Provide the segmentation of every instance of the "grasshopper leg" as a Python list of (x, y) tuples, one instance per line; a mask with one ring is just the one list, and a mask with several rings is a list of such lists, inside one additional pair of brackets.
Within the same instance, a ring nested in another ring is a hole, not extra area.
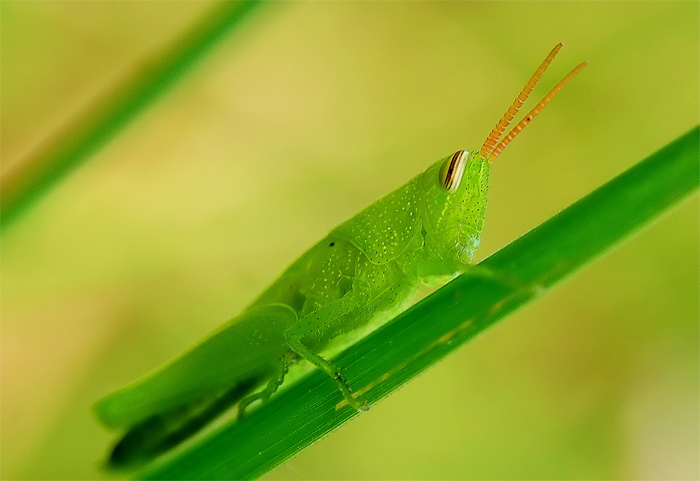
[(282, 384), (287, 373), (288, 373), (290, 361), (285, 357), (282, 361), (282, 368), (267, 384), (263, 390), (247, 396), (240, 401), (238, 405), (237, 418), (239, 421), (244, 417), (245, 411), (250, 404), (258, 400), (265, 402)]
[(345, 316), (350, 315), (355, 303), (352, 295), (348, 294), (342, 298), (331, 302), (300, 319), (285, 332), (287, 342), (291, 349), (300, 356), (322, 370), (334, 380), (348, 404), (358, 411), (366, 411), (368, 407), (367, 403), (360, 401), (353, 397), (350, 387), (339, 368), (310, 349), (301, 341), (305, 339), (313, 339), (314, 335), (330, 328)]

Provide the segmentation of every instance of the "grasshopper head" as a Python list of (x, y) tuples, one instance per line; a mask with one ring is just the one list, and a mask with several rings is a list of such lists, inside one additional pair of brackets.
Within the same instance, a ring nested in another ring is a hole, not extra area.
[(439, 161), (423, 173), (422, 180), (422, 197), (423, 205), (422, 216), (426, 246), (442, 260), (456, 262), (463, 266), (470, 262), (479, 244), (486, 210), (489, 178), (489, 162), (477, 152), (456, 151), (456, 153)]
[(423, 175), (423, 224), (425, 232), (425, 245), (432, 253), (448, 263), (456, 261), (460, 265), (464, 266), (471, 260), (479, 244), (486, 210), (489, 176), (489, 165), (518, 134), (531, 122), (562, 88), (567, 83), (586, 66), (587, 61), (578, 65), (548, 92), (542, 100), (514, 127), (504, 136), (505, 130), (514, 118), (550, 63), (562, 47), (559, 43), (553, 49), (491, 132), (478, 152), (459, 151), (431, 166)]

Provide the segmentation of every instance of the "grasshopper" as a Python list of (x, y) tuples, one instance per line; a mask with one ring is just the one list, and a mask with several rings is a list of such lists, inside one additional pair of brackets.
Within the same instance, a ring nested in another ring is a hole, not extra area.
[(170, 449), (189, 437), (230, 407), (236, 404), (240, 418), (252, 402), (264, 402), (281, 386), (291, 365), (303, 360), (320, 369), (333, 379), (350, 408), (362, 411), (368, 408), (367, 404), (354, 396), (341, 371), (323, 355), (331, 344), (341, 342), (379, 317), (389, 319), (409, 306), (420, 284), (442, 284), (470, 269), (470, 262), (479, 245), (487, 206), (490, 164), (512, 140), (587, 63), (581, 63), (567, 75), (504, 137), (504, 132), (562, 46), (558, 44), (547, 57), (477, 151), (458, 151), (436, 162), (403, 186), (381, 198), (336, 228), (288, 267), (279, 278), (240, 314), (229, 321), (191, 350), (161, 369), (105, 397), (96, 404), (95, 411), (100, 420), (109, 427), (127, 429), (112, 451), (109, 463), (116, 467), (147, 461)]

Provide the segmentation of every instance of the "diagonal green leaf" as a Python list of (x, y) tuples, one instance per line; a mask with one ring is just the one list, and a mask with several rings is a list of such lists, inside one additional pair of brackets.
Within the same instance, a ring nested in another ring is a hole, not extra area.
[[(358, 394), (371, 403), (376, 402), (490, 326), (561, 280), (673, 206), (697, 189), (700, 178), (699, 146), (700, 128), (697, 127), (485, 260), (475, 272), (461, 276), (348, 349), (335, 359), (336, 364), (345, 369), (349, 382), (359, 390)], [(168, 457), (142, 475), (142, 479), (251, 479), (262, 475), (356, 415), (355, 411), (345, 404), (334, 383), (324, 374), (314, 371), (239, 422), (232, 422)]]
[(145, 60), (119, 84), (85, 112), (60, 130), (37, 151), (21, 161), (0, 178), (0, 228), (5, 229), (54, 185), (94, 153), (178, 80), (221, 40), (238, 26), (259, 4), (258, 0), (224, 1), (216, 7), (203, 19), (163, 51), (159, 51), (153, 58)]

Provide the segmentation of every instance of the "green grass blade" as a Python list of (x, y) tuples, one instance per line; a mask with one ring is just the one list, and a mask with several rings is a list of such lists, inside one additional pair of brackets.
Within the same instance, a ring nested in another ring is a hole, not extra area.
[(215, 8), (201, 21), (172, 44), (167, 50), (160, 52), (153, 58), (143, 62), (141, 68), (129, 73), (128, 77), (71, 123), (65, 126), (38, 151), (19, 162), (0, 178), (0, 229), (4, 229), (13, 222), (47, 191), (103, 145), (187, 72), (222, 39), (236, 28), (259, 4), (258, 0), (224, 1)]
[[(677, 203), (697, 189), (700, 178), (699, 146), (700, 128), (697, 127), (485, 260), (479, 265), (500, 275), (464, 275), (439, 290), (338, 356), (335, 362), (344, 369), (350, 382), (364, 399), (374, 403), (490, 326), (599, 255)], [(254, 411), (241, 422), (233, 422), (211, 432), (198, 441), (170, 455), (141, 475), (143, 479), (251, 479), (262, 475), (356, 415), (344, 402), (333, 381), (324, 374), (314, 371)]]

